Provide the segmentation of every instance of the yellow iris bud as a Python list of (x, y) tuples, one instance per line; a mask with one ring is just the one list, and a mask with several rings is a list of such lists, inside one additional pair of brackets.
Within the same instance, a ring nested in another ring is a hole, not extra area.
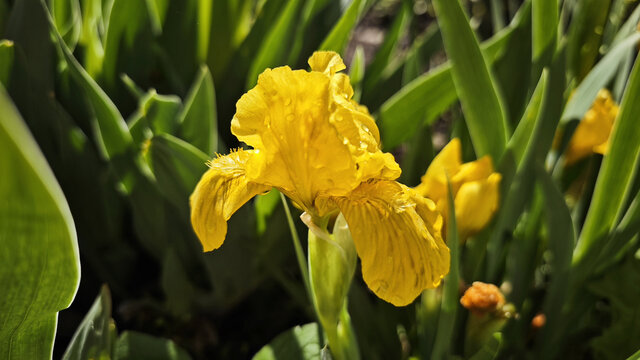
[(477, 233), (489, 223), (498, 208), (499, 202), (499, 186), (501, 179), (501, 175), (495, 172), (490, 156), (485, 156), (475, 161), (463, 164), (461, 158), (461, 145), (459, 139), (453, 138), (434, 159), (421, 180), (421, 184), (414, 189), (422, 195), (436, 202), (438, 210), (446, 219), (449, 213), (448, 208), (447, 182), (450, 181), (453, 194), (457, 225), (462, 240)]
[(613, 124), (618, 112), (618, 107), (612, 98), (610, 92), (603, 88), (599, 92), (594, 102), (577, 127), (569, 143), (565, 156), (566, 165), (570, 165), (594, 153), (605, 154), (608, 148), (608, 141), (612, 130)]

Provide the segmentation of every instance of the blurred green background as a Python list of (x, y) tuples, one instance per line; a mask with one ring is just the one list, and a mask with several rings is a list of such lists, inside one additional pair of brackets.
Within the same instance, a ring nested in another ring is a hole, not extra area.
[[(618, 103), (627, 89), (626, 118), (640, 119), (635, 82), (628, 79), (635, 58), (639, 12), (637, 1), (619, 0), (550, 1), (490, 0), (461, 1), (470, 21), (436, 15), (431, 0), (367, 0), (0, 0), (0, 57), (3, 152), (3, 214), (17, 213), (16, 203), (32, 203), (34, 232), (51, 233), (35, 216), (44, 216), (62, 228), (75, 226), (81, 267), (80, 284), (71, 307), (59, 313), (53, 358), (156, 358), (231, 359), (250, 358), (278, 335), (296, 326), (315, 322), (299, 272), (283, 206), (276, 191), (256, 198), (232, 217), (224, 247), (212, 253), (203, 253), (189, 223), (188, 197), (206, 168), (204, 161), (240, 145), (229, 130), (237, 99), (253, 85), (264, 68), (284, 65), (307, 69), (306, 59), (317, 49), (338, 51), (346, 61), (357, 99), (373, 113), (381, 130), (383, 149), (392, 152), (403, 168), (402, 182), (415, 187), (435, 154), (454, 136), (462, 138), (465, 161), (477, 158), (472, 141), (484, 136), (488, 147), (495, 139), (478, 133), (478, 119), (494, 116), (490, 103), (484, 112), (470, 104), (475, 97), (484, 104), (499, 98), (508, 137), (502, 161), (494, 160), (503, 174), (503, 211), (491, 227), (461, 247), (461, 283), (482, 280), (511, 286), (506, 298), (516, 306), (519, 316), (508, 323), (499, 342), (501, 358), (575, 358), (624, 359), (640, 347), (640, 266), (637, 260), (638, 205), (637, 138), (619, 142), (623, 177), (610, 180), (619, 190), (603, 189), (593, 197), (611, 196), (617, 200), (607, 206), (614, 211), (588, 253), (596, 258), (571, 274), (581, 274), (571, 295), (561, 291), (568, 282), (552, 282), (558, 277), (567, 281), (572, 249), (591, 202), (602, 158), (594, 156), (563, 172), (557, 162), (560, 152), (550, 146), (557, 127), (564, 128), (564, 144), (600, 88), (609, 87)], [(413, 305), (399, 309), (374, 297), (357, 274), (350, 293), (350, 310), (364, 359), (431, 358), (441, 297), (434, 306), (425, 295)], [(61, 303), (33, 322), (55, 330), (54, 313), (70, 304), (79, 272), (73, 256), (74, 233), (60, 230), (60, 246), (35, 242), (30, 249), (6, 247), (0, 272), (8, 295), (0, 303), (0, 310), (61, 288)], [(28, 328), (38, 306), (24, 310), (26, 322), (5, 314), (1, 348), (38, 359), (48, 349), (23, 349), (11, 345), (33, 336)], [(43, 285), (31, 271), (52, 255), (70, 270)], [(462, 358), (466, 315), (460, 307), (445, 353)], [(541, 335), (530, 327), (530, 320), (544, 307), (560, 311), (552, 333)], [(465, 70), (477, 66), (489, 67), (491, 84), (469, 76), (466, 89), (459, 86)], [(284, 336), (307, 340), (318, 350), (317, 327), (308, 325)], [(3, 215), (3, 238), (14, 239), (25, 230)], [(562, 196), (576, 179), (582, 179), (582, 189), (568, 208)], [(32, 278), (34, 296), (8, 279)], [(483, 56), (461, 56), (461, 52), (479, 44)], [(489, 339), (487, 351), (492, 359), (499, 348)], [(303, 358), (298, 350), (278, 358)], [(291, 347), (282, 337), (274, 349)], [(307, 229), (297, 220), (299, 234)], [(578, 99), (567, 101), (575, 89)]]

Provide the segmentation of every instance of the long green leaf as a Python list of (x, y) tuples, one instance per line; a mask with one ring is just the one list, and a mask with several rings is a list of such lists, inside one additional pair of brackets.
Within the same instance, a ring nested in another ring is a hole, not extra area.
[(633, 4), (624, 0), (612, 0), (609, 12), (602, 36), (601, 47), (600, 51), (607, 48), (611, 45), (613, 40), (620, 29), (623, 22), (626, 18), (628, 8)]
[(498, 90), (486, 60), (483, 56), (476, 37), (470, 26), (468, 18), (459, 1), (447, 0), (435, 0), (433, 1), (444, 42), (446, 51), (452, 63), (452, 77), (458, 93), (474, 147), (478, 156), (491, 155), (494, 160), (500, 159), (506, 145), (507, 133), (507, 119)]
[(387, 33), (385, 39), (372, 62), (367, 68), (365, 75), (364, 87), (364, 92), (375, 91), (375, 86), (380, 78), (382, 73), (389, 64), (402, 37), (406, 31), (410, 21), (411, 8), (410, 8), (405, 1), (401, 7), (391, 27)]
[(277, 206), (280, 201), (280, 192), (276, 189), (272, 189), (266, 194), (262, 195), (258, 195), (255, 199), (254, 204), (256, 219), (256, 230), (259, 235), (263, 235), (267, 228), (267, 219), (270, 218)]
[(0, 181), (0, 276), (2, 287), (0, 298), (0, 359), (45, 359), (51, 357), (56, 327), (58, 311), (67, 308), (73, 300), (79, 285), (80, 267), (75, 227), (67, 202), (54, 176), (38, 146), (5, 91), (0, 86), (0, 106), (3, 110), (0, 116), (0, 173), (5, 174)]
[(527, 1), (522, 4), (522, 11), (526, 16), (517, 15), (521, 19), (517, 26), (513, 27), (512, 33), (505, 47), (507, 49), (501, 57), (491, 64), (495, 76), (494, 78), (503, 96), (504, 106), (509, 124), (511, 128), (516, 127), (523, 113), (532, 90), (531, 86), (533, 81), (537, 80), (536, 73), (532, 74), (533, 65), (531, 60), (532, 56), (532, 28), (531, 1)]
[(365, 57), (363, 48), (359, 44), (355, 50), (353, 58), (350, 66), (349, 73), (351, 84), (354, 89), (354, 93), (353, 98), (356, 101), (360, 101), (363, 86), (362, 82), (365, 75)]
[(198, 18), (197, 31), (197, 52), (196, 56), (198, 61), (202, 62), (206, 61), (209, 50), (210, 37), (211, 31), (211, 23), (213, 0), (199, 0), (197, 3), (198, 9), (197, 13)]
[[(625, 59), (623, 60), (613, 85), (612, 86), (612, 91), (616, 101), (620, 101), (633, 64), (634, 56), (634, 48), (628, 50), (626, 55), (622, 55)], [(637, 24), (640, 19), (640, 4), (639, 4), (623, 25), (615, 36), (610, 46), (614, 46), (617, 44), (629, 35), (635, 32), (637, 28)]]
[(595, 99), (599, 90), (605, 87), (612, 79), (623, 62), (626, 55), (640, 39), (640, 33), (635, 33), (627, 38), (611, 49), (593, 69), (587, 75), (569, 101), (562, 116), (562, 122), (566, 122), (574, 119), (578, 119), (582, 118)]
[(531, 97), (530, 101), (524, 114), (508, 143), (507, 148), (512, 150), (516, 165), (519, 165), (523, 157), (532, 135), (534, 127), (540, 111), (548, 79), (548, 73), (544, 71)]
[(185, 350), (179, 347), (171, 340), (155, 337), (134, 331), (125, 331), (117, 340), (113, 356), (113, 360), (152, 360), (156, 359), (169, 360), (190, 360), (191, 358)]
[[(106, 94), (84, 69), (80, 65), (62, 39), (51, 19), (49, 18), (56, 42), (68, 66), (72, 76), (84, 90), (86, 95), (91, 102), (96, 118), (105, 157), (110, 158), (119, 156), (126, 152), (132, 144), (132, 139), (127, 126), (114, 103), (109, 98)], [(46, 10), (44, 0), (41, 1)]]
[(551, 352), (559, 346), (557, 335), (564, 305), (568, 294), (569, 277), (570, 273), (572, 251), (576, 235), (572, 223), (571, 215), (563, 196), (551, 177), (542, 167), (537, 168), (537, 177), (544, 193), (548, 240), (548, 244), (551, 255), (550, 265), (553, 272), (544, 302), (543, 309), (547, 322), (538, 335), (537, 342), (537, 352), (539, 358), (551, 358)]
[(606, 237), (612, 229), (619, 221), (625, 210), (624, 205), (632, 185), (633, 172), (629, 170), (637, 167), (640, 150), (640, 126), (636, 123), (640, 112), (640, 62), (636, 57), (636, 62), (623, 97), (619, 112), (615, 122), (609, 142), (610, 146), (608, 153), (604, 158), (586, 220), (574, 253), (573, 262), (575, 266), (588, 260), (587, 255), (598, 253), (606, 241)]
[[(395, 147), (404, 141), (410, 138), (421, 125), (430, 125), (459, 98), (451, 74), (451, 63), (447, 62), (410, 82), (394, 95), (387, 100), (381, 107), (378, 117), (384, 147), (390, 149)], [(510, 25), (490, 39), (482, 43), (481, 47), (485, 57), (492, 64), (502, 55), (515, 29), (520, 28), (529, 14), (530, 7), (525, 3)]]
[(169, 0), (146, 0), (147, 10), (149, 18), (154, 34), (158, 35), (162, 33), (162, 28), (166, 15), (169, 3)]
[(317, 50), (329, 50), (342, 53), (347, 44), (352, 30), (355, 26), (364, 9), (366, 1), (360, 0), (353, 0), (349, 6), (345, 11), (342, 16), (327, 36)]
[(443, 293), (440, 314), (438, 320), (438, 325), (431, 358), (436, 360), (448, 358), (451, 354), (451, 347), (453, 343), (454, 328), (457, 310), (459, 306), (459, 271), (460, 253), (458, 232), (456, 221), (454, 201), (451, 187), (449, 184), (448, 195), (449, 213), (447, 225), (447, 244), (451, 252), (451, 257), (450, 272), (444, 277)]
[(572, 15), (572, 19), (569, 31), (567, 48), (568, 66), (570, 73), (580, 81), (589, 73), (599, 54), (603, 29), (605, 25), (609, 11), (611, 0), (581, 0), (576, 3), (575, 10)]
[(79, 0), (50, 0), (52, 14), (56, 25), (68, 46), (72, 49), (74, 49), (80, 37), (82, 29), (82, 20)]
[(302, 326), (298, 326), (283, 333), (278, 336), (270, 343), (262, 348), (253, 358), (253, 360), (303, 360), (320, 359), (322, 339), (319, 335), (321, 330), (316, 322)]
[[(235, 59), (233, 53), (252, 29), (254, 7), (264, 8), (265, 6), (256, 5), (256, 1), (250, 0), (221, 1), (217, 0), (198, 0), (198, 18), (207, 22), (198, 25), (199, 38), (198, 49), (200, 56), (202, 51), (208, 49), (207, 57), (207, 64), (216, 78), (220, 73), (228, 70), (230, 65), (235, 72)], [(264, 40), (264, 31), (260, 40)], [(207, 16), (206, 11), (211, 12)], [(204, 60), (199, 56), (198, 60)], [(203, 34), (208, 31), (208, 35)]]
[(246, 89), (250, 89), (256, 84), (259, 74), (267, 68), (282, 65), (286, 59), (288, 51), (294, 36), (296, 21), (301, 9), (302, 0), (291, 0), (286, 5), (280, 16), (264, 39), (263, 43), (252, 64), (245, 85)]
[(502, 334), (499, 332), (495, 332), (492, 336), (488, 343), (483, 346), (476, 354), (469, 358), (469, 360), (492, 360), (496, 358), (502, 344)]
[[(53, 32), (55, 42), (68, 67), (69, 72), (80, 88), (82, 88), (94, 114), (94, 125), (97, 133), (96, 140), (104, 157), (111, 160), (126, 190), (131, 191), (136, 181), (140, 180), (140, 176), (150, 176), (150, 171), (135, 152), (134, 142), (126, 123), (115, 105), (90, 75), (85, 71), (72, 54), (57, 31), (51, 17), (49, 16), (50, 25)], [(41, 1), (42, 6), (47, 9), (44, 0)]]
[(522, 213), (532, 197), (535, 175), (535, 166), (543, 163), (551, 146), (558, 123), (564, 102), (563, 94), (565, 80), (564, 65), (564, 47), (556, 54), (546, 75), (547, 70), (543, 71), (542, 76), (548, 76), (542, 101), (530, 139), (521, 157), (516, 174), (511, 183), (504, 180), (501, 186), (501, 190), (504, 196), (496, 222), (495, 227), (487, 247), (488, 280), (492, 282), (499, 281), (499, 271), (502, 265), (505, 254), (503, 244), (515, 228)]
[(633, 239), (637, 236), (640, 231), (640, 191), (635, 196), (625, 215), (620, 222), (620, 223), (612, 233), (610, 239), (605, 246), (598, 257), (596, 271), (599, 274), (609, 266), (618, 261), (625, 254), (625, 250), (631, 250), (634, 243)]
[(504, 17), (505, 11), (503, 2), (500, 0), (491, 0), (490, 4), (491, 8), (491, 15), (494, 32), (498, 32), (505, 27), (505, 22)]
[(179, 130), (180, 137), (196, 147), (205, 153), (211, 155), (218, 150), (218, 141), (216, 99), (213, 79), (207, 67), (202, 66), (195, 82), (186, 98), (184, 102), (184, 107), (179, 116), (180, 129)]
[[(385, 149), (392, 149), (407, 139), (424, 123), (429, 124), (435, 120), (441, 113), (445, 111), (457, 100), (457, 96), (451, 75), (451, 66), (447, 63), (412, 81), (382, 105), (379, 116), (379, 122), (382, 138), (382, 142)], [(428, 110), (431, 116), (426, 116)]]
[(150, 128), (153, 134), (169, 133), (170, 134), (174, 133), (177, 127), (177, 116), (182, 105), (179, 97), (172, 95), (161, 95), (157, 93), (155, 89), (150, 89), (140, 100), (140, 110), (145, 120), (146, 125)]
[(104, 359), (111, 356), (117, 335), (114, 321), (111, 317), (111, 296), (109, 290), (104, 284), (99, 294), (89, 311), (74, 334), (72, 339), (62, 358), (64, 360)]
[[(443, 48), (442, 40), (439, 27), (435, 21), (425, 29), (423, 34), (417, 37), (413, 42), (405, 57), (402, 61), (394, 62), (383, 74), (383, 78), (389, 78), (397, 71), (402, 71), (402, 79), (401, 83), (403, 86), (414, 80), (423, 73), (423, 69), (426, 68), (431, 58), (435, 53)], [(399, 69), (393, 69), (394, 66)]]
[(101, 28), (104, 24), (102, 4), (102, 0), (84, 0), (82, 8), (82, 29), (79, 44), (84, 46), (85, 55), (83, 61), (84, 66), (89, 74), (94, 77), (102, 71), (102, 67), (104, 56), (104, 52), (102, 40)]
[(610, 47), (617, 34), (620, 33), (622, 22), (631, 18), (626, 16), (629, 8), (631, 7), (632, 3), (624, 0), (612, 0), (612, 2), (606, 24), (603, 31), (601, 49), (600, 51), (605, 50)]
[(558, 0), (537, 0), (532, 2), (533, 54), (533, 63), (541, 63), (544, 65), (550, 61), (555, 48), (557, 35), (558, 13), (559, 7)]
[(147, 7), (144, 1), (117, 0), (113, 0), (104, 40), (104, 55), (101, 74), (105, 82), (109, 87), (114, 85), (118, 78), (117, 69), (117, 64), (122, 48), (132, 48), (137, 35), (148, 26), (149, 21)]
[(162, 134), (152, 138), (149, 147), (149, 151), (152, 169), (157, 180), (157, 184), (162, 194), (173, 204), (186, 214), (189, 212), (188, 200), (191, 193), (202, 175), (207, 169), (205, 164), (209, 157), (191, 144), (167, 134)]
[(629, 360), (636, 360), (640, 359), (640, 348), (638, 351), (626, 359)]

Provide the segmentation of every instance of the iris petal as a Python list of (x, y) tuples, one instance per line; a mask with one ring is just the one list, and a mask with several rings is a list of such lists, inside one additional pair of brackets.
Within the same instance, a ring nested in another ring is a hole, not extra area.
[(456, 217), (461, 233), (461, 239), (475, 234), (485, 227), (490, 221), (499, 206), (499, 186), (501, 179), (501, 174), (493, 173), (486, 178), (480, 180), (463, 183), (456, 195), (455, 202)]
[(347, 146), (343, 143), (334, 127), (329, 124), (329, 77), (319, 72), (293, 71), (286, 66), (271, 70), (267, 70), (260, 75), (257, 86), (242, 97), (237, 104), (237, 111), (232, 123), (232, 131), (238, 138), (259, 151), (259, 155), (248, 163), (248, 174), (250, 178), (259, 179), (266, 184), (277, 187), (304, 209), (312, 208), (314, 198), (324, 193), (343, 194), (348, 192), (357, 185), (356, 166)]
[(218, 157), (209, 163), (210, 169), (203, 175), (190, 199), (191, 209), (191, 219), (192, 225), (203, 246), (204, 251), (211, 251), (221, 247), (227, 231), (227, 221), (240, 207), (254, 196), (269, 190), (270, 187), (249, 181), (245, 173), (245, 166), (248, 160), (255, 155), (254, 151), (239, 150), (228, 155)]
[(569, 143), (566, 154), (566, 164), (570, 165), (591, 154), (594, 152), (602, 154), (606, 152), (608, 145), (608, 140), (613, 127), (614, 121), (618, 112), (618, 107), (613, 100), (609, 91), (602, 89), (598, 94), (598, 96), (577, 127)]
[(488, 155), (477, 160), (463, 164), (461, 160), (461, 145), (459, 139), (453, 138), (434, 159), (416, 189), (420, 194), (436, 202), (438, 211), (444, 216), (446, 222), (449, 213), (448, 200), (448, 182), (452, 188), (456, 212), (456, 221), (462, 240), (475, 234), (487, 225), (497, 210), (499, 203), (499, 185), (501, 178), (500, 174), (495, 173), (492, 161)]
[(431, 163), (425, 174), (421, 179), (421, 184), (416, 187), (416, 191), (429, 198), (435, 201), (446, 198), (447, 194), (447, 177), (451, 178), (458, 172), (461, 165), (461, 144), (459, 138), (454, 138), (441, 150)]
[(366, 109), (350, 99), (352, 92), (348, 77), (342, 74), (330, 75), (315, 71), (292, 70), (286, 66), (273, 69), (268, 69), (259, 76), (258, 84), (238, 101), (236, 114), (232, 121), (232, 132), (240, 140), (256, 149), (258, 154), (247, 163), (247, 176), (251, 179), (278, 188), (299, 206), (307, 211), (313, 211), (315, 199), (322, 196), (345, 196), (363, 181), (373, 178), (396, 179), (400, 174), (400, 169), (392, 155), (383, 153), (379, 147), (379, 133), (374, 121)]
[(330, 51), (315, 51), (312, 55), (308, 60), (308, 64), (310, 65), (312, 71), (320, 72), (332, 75), (342, 70), (347, 69), (341, 57), (336, 52)]
[(368, 286), (378, 297), (397, 306), (409, 305), (424, 289), (437, 287), (444, 275), (449, 271), (449, 250), (442, 239), (441, 232), (443, 222), (432, 201), (424, 198), (410, 189), (394, 181), (379, 180), (366, 182), (362, 184), (347, 197), (335, 199), (348, 223), (356, 246), (356, 250), (361, 260), (363, 277)]
[(451, 182), (457, 190), (464, 183), (485, 179), (492, 174), (494, 169), (492, 161), (489, 156), (485, 156), (477, 160), (462, 164), (457, 173), (451, 175)]

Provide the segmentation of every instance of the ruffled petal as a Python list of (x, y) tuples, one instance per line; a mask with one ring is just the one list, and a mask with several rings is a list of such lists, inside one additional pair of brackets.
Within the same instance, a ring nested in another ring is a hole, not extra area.
[(321, 72), (330, 75), (332, 75), (342, 70), (347, 69), (341, 57), (336, 52), (330, 51), (315, 51), (312, 55), (308, 60), (308, 64), (310, 65), (312, 71)]
[(227, 221), (241, 206), (253, 197), (269, 190), (269, 186), (262, 185), (248, 180), (245, 169), (247, 161), (255, 155), (254, 151), (239, 150), (228, 155), (219, 157), (209, 162), (210, 169), (203, 175), (190, 198), (192, 226), (201, 242), (205, 251), (211, 251), (221, 247), (227, 231)]
[(317, 71), (309, 72), (282, 67), (265, 70), (259, 77), (257, 85), (242, 97), (237, 104), (237, 111), (232, 121), (231, 131), (239, 139), (256, 149), (257, 155), (247, 163), (247, 176), (251, 179), (278, 188), (299, 206), (307, 211), (313, 211), (314, 198), (325, 196), (344, 196), (368, 179), (396, 179), (400, 174), (400, 169), (392, 155), (383, 153), (379, 146), (379, 132), (374, 120), (364, 107), (351, 100), (353, 92), (347, 75), (331, 73), (341, 67), (332, 55), (314, 55), (310, 61), (314, 70), (326, 66), (328, 73)]
[(442, 217), (438, 214), (432, 201), (424, 198), (410, 189), (394, 181), (372, 181), (362, 184), (347, 197), (335, 199), (349, 225), (362, 265), (363, 278), (369, 287), (378, 297), (397, 306), (403, 306), (411, 303), (424, 289), (437, 287), (448, 271), (450, 259), (449, 251), (442, 238)]
[(498, 208), (499, 202), (499, 187), (501, 179), (501, 175), (497, 173), (493, 173), (486, 178), (481, 180), (463, 183), (455, 197), (455, 208), (457, 225), (460, 231), (462, 239), (466, 238), (475, 234), (485, 227), (490, 221)]
[(345, 194), (357, 186), (356, 162), (334, 127), (329, 123), (330, 111), (329, 77), (320, 72), (293, 71), (286, 66), (264, 71), (259, 77), (257, 86), (241, 97), (237, 104), (237, 112), (232, 121), (232, 132), (242, 141), (258, 150), (258, 156), (248, 162), (247, 173), (251, 179), (260, 179), (260, 182), (278, 188), (305, 210), (311, 210), (314, 198), (322, 194)]

